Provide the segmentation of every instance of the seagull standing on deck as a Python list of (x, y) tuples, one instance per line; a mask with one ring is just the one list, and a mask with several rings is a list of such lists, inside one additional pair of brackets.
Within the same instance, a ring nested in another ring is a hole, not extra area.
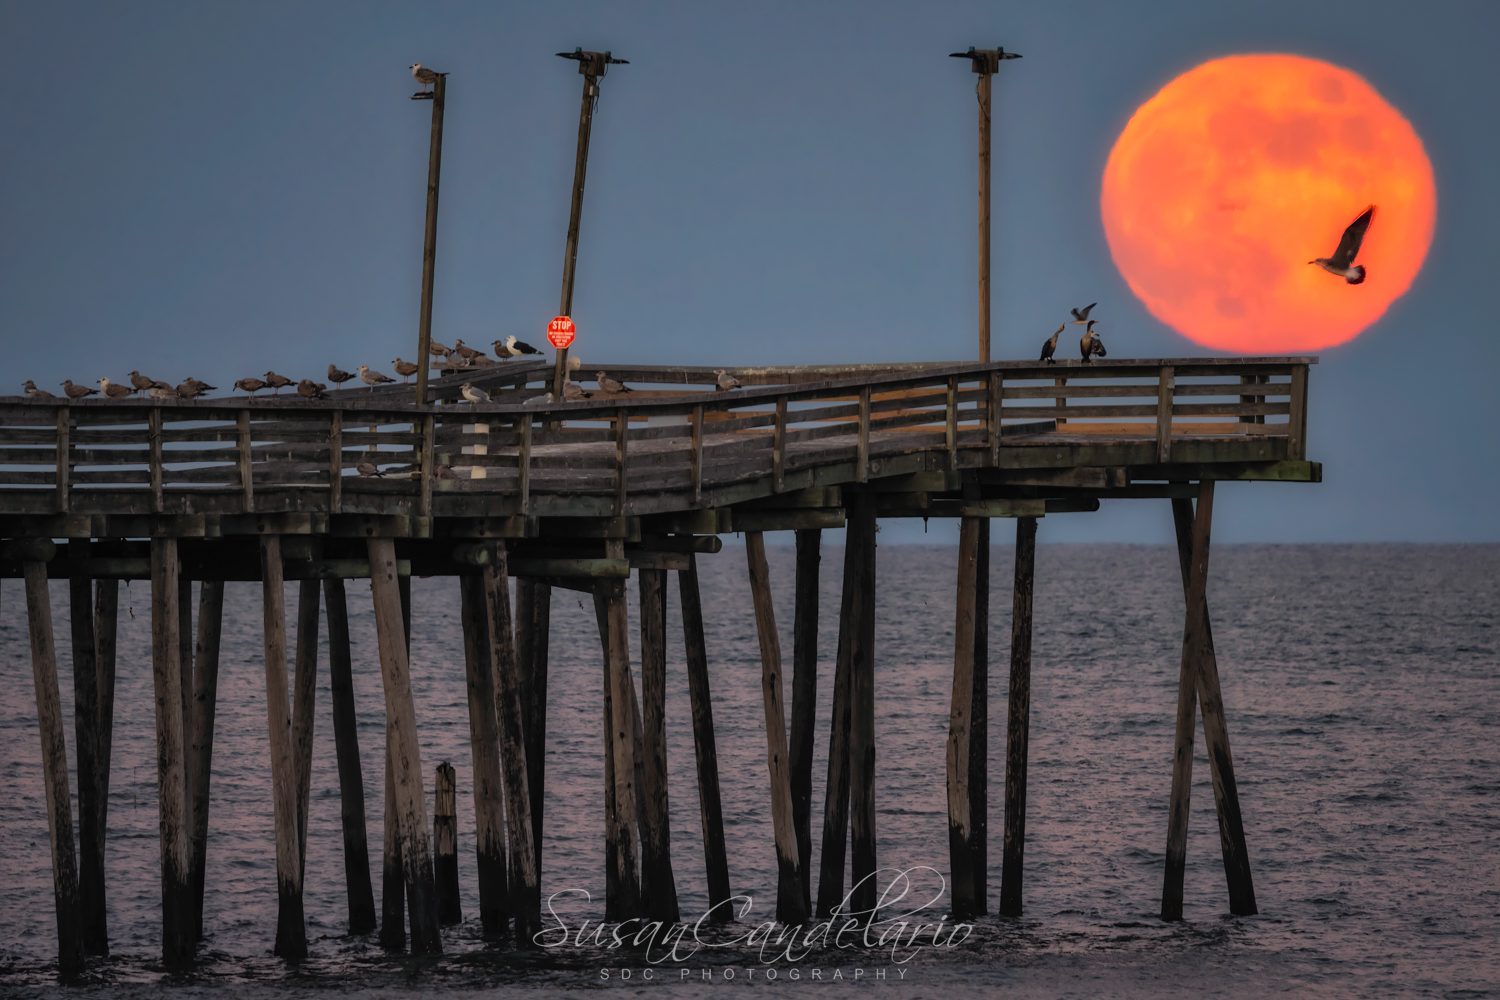
[(1366, 270), (1364, 266), (1353, 263), (1361, 247), (1376, 207), (1371, 205), (1346, 228), (1335, 251), (1331, 257), (1311, 259), (1308, 264), (1315, 264), (1330, 273), (1342, 277), (1350, 284), (1360, 284), (1365, 280)]
[(363, 383), (370, 387), (372, 392), (375, 386), (383, 384), (391, 384), (396, 381), (388, 375), (370, 370), (369, 365), (361, 364), (358, 368), (358, 376)]
[(446, 359), (453, 353), (453, 349), (436, 341), (430, 341), (428, 350), (430, 355)]
[(132, 370), (129, 374), (130, 383), (134, 388), (136, 392), (143, 392), (149, 390), (159, 383), (155, 382), (157, 381), (143, 375), (138, 370)]
[(465, 362), (481, 352), (476, 349), (465, 344), (461, 338), (455, 341), (453, 352), (458, 354)]
[(1086, 331), (1080, 339), (1080, 349), (1084, 363), (1090, 363), (1093, 356), (1106, 357), (1106, 351), (1101, 339), (1094, 329), (1097, 321), (1089, 320), (1086, 327)]
[(1065, 328), (1066, 324), (1062, 324), (1057, 329), (1043, 345), (1039, 359), (1040, 362), (1045, 362), (1051, 364), (1055, 364), (1054, 354), (1061, 334)]
[(1072, 322), (1076, 324), (1083, 324), (1088, 321), (1091, 311), (1097, 305), (1097, 301), (1081, 308), (1074, 308), (1070, 309), (1073, 318)]
[(578, 401), (585, 399), (591, 398), (592, 394), (584, 389), (570, 379), (564, 382), (563, 389), (563, 398), (565, 402)]
[(716, 381), (716, 391), (729, 391), (741, 387), (742, 383), (735, 377), (723, 369), (715, 369)]
[(460, 391), (463, 398), (473, 404), (490, 401), (490, 395), (485, 391), (468, 383), (464, 383), (461, 387)]
[(630, 387), (601, 370), (596, 373), (596, 382), (600, 389), (608, 393), (615, 394), (633, 391)]

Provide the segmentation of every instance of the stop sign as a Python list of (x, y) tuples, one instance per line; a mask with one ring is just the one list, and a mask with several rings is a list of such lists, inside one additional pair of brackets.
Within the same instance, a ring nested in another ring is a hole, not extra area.
[(547, 330), (547, 338), (553, 347), (560, 350), (570, 347), (576, 336), (576, 328), (574, 322), (569, 316), (560, 315), (555, 317), (549, 322)]

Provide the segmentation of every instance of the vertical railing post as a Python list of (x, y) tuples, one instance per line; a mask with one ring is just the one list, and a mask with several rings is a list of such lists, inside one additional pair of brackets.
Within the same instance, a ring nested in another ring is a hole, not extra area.
[(244, 511), (248, 513), (254, 511), (253, 471), (252, 466), (252, 441), (250, 429), (250, 415), (248, 410), (241, 410), (237, 416), (237, 442), (239, 475)]
[(530, 472), (532, 445), (533, 422), (530, 414), (522, 414), (518, 419), (519, 440), (518, 455), (518, 482), (519, 512), (524, 516), (528, 516), (530, 512)]
[(773, 491), (779, 493), (784, 491), (785, 444), (787, 411), (788, 402), (785, 396), (781, 396), (776, 399), (772, 454), (773, 470)]
[(615, 512), (618, 517), (624, 514), (627, 495), (627, 481), (626, 468), (628, 433), (628, 414), (623, 408), (617, 411), (615, 419), (615, 440), (616, 490)]
[(70, 408), (66, 405), (58, 408), (56, 415), (56, 497), (58, 511), (64, 513), (69, 510), (70, 502), (69, 494), (71, 462), (70, 458), (71, 446), (70, 442), (71, 414)]
[(1160, 368), (1159, 377), (1156, 425), (1157, 463), (1166, 464), (1170, 461), (1171, 445), (1173, 402), (1175, 387), (1175, 368), (1169, 364)]
[(952, 471), (957, 469), (957, 406), (958, 380), (957, 376), (950, 376), (947, 381), (946, 392), (946, 411), (945, 444), (947, 451), (948, 470)]
[(162, 445), (163, 419), (161, 407), (155, 406), (149, 411), (148, 418), (149, 473), (153, 511), (160, 514), (164, 509), (163, 482), (163, 450)]
[(871, 388), (867, 385), (860, 388), (857, 436), (856, 479), (862, 483), (868, 481), (868, 476), (871, 412)]
[(691, 452), (690, 459), (693, 502), (695, 507), (702, 504), (702, 472), (704, 407), (700, 404), (693, 408), (691, 418)]
[(430, 413), (423, 416), (420, 425), (420, 434), (418, 446), (420, 450), (418, 466), (421, 480), (419, 495), (419, 512), (421, 516), (430, 517), (432, 513), (432, 490), (434, 475), (435, 417)]
[(990, 453), (990, 464), (997, 468), (1000, 463), (1000, 455), (1002, 424), (1003, 386), (1003, 375), (999, 370), (989, 372), (988, 387), (989, 387), (987, 412), (988, 430), (988, 441)]
[(329, 508), (331, 513), (340, 513), (342, 497), (342, 480), (343, 468), (342, 439), (343, 419), (341, 410), (333, 410), (331, 417), (329, 442), (330, 452), (329, 473), (330, 479)]
[(1292, 368), (1291, 375), (1286, 459), (1305, 460), (1305, 445), (1308, 365), (1299, 364)]

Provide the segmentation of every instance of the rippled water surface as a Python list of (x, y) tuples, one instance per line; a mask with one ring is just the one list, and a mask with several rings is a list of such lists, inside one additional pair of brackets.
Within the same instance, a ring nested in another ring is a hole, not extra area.
[[(882, 948), (826, 949), (776, 967), (780, 984), (842, 979), (904, 995), (1148, 995), (1161, 993), (1482, 996), (1500, 991), (1500, 655), (1500, 548), (1408, 546), (1218, 547), (1209, 597), (1261, 916), (1229, 918), (1206, 761), (1195, 764), (1184, 924), (1158, 922), (1182, 610), (1175, 552), (1162, 547), (1043, 545), (1038, 554), (1025, 919), (983, 918), (966, 942), (923, 952), (899, 967)], [(763, 986), (768, 969), (744, 946), (660, 966), (645, 984), (642, 958), (581, 947), (526, 954), (480, 941), (473, 873), (466, 699), (455, 582), (429, 579), (415, 584), (413, 675), (425, 773), (446, 759), (458, 770), (464, 925), (446, 931), (446, 957), (417, 964), (384, 956), (372, 939), (346, 937), (338, 790), (324, 655), (322, 659), (305, 873), (310, 961), (293, 972), (271, 957), (276, 907), (258, 584), (228, 585), (210, 826), (204, 962), (195, 975), (168, 981), (157, 968), (160, 916), (148, 587), (123, 589), (107, 867), (112, 959), (92, 964), (83, 991), (105, 997), (232, 986), (235, 995), (445, 991), (488, 995), (541, 988), (590, 988), (631, 968), (630, 990), (644, 994)], [(943, 767), (952, 643), (953, 549), (893, 546), (880, 549), (876, 689), (879, 853), (882, 865), (948, 869)], [(0, 584), (0, 771), (0, 995), (53, 994), (55, 946), (46, 818), (20, 584)], [(701, 561), (732, 885), (770, 918), (775, 882), (757, 646), (741, 550), (729, 548)], [(573, 593), (554, 593), (543, 893), (583, 888), (603, 898), (601, 671), (592, 607)], [(706, 906), (690, 724), (675, 596), (669, 606), (668, 722), (673, 865), (685, 916)], [(381, 843), (383, 712), (367, 583), (349, 586), (370, 844)], [(1010, 548), (995, 547), (990, 771), (991, 899), (998, 902)], [(841, 550), (828, 547), (823, 566), (815, 838), (822, 801)], [(784, 650), (790, 656), (792, 551), (770, 550)], [(53, 585), (65, 716), (72, 719), (66, 589)], [(572, 917), (602, 918), (602, 905), (572, 904)]]

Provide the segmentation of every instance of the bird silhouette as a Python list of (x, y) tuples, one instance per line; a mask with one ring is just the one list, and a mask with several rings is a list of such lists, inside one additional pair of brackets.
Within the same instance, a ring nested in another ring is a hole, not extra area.
[(1058, 343), (1059, 337), (1065, 328), (1066, 324), (1062, 324), (1057, 329), (1043, 345), (1039, 359), (1039, 361), (1051, 364), (1055, 364), (1054, 353)]
[(1334, 253), (1330, 257), (1310, 259), (1309, 264), (1314, 264), (1326, 271), (1344, 278), (1348, 284), (1361, 284), (1366, 278), (1366, 268), (1353, 263), (1358, 254), (1375, 211), (1375, 206), (1371, 205), (1346, 228)]
[(1088, 321), (1091, 311), (1097, 305), (1097, 301), (1081, 308), (1074, 308), (1070, 309), (1074, 324), (1083, 324)]

